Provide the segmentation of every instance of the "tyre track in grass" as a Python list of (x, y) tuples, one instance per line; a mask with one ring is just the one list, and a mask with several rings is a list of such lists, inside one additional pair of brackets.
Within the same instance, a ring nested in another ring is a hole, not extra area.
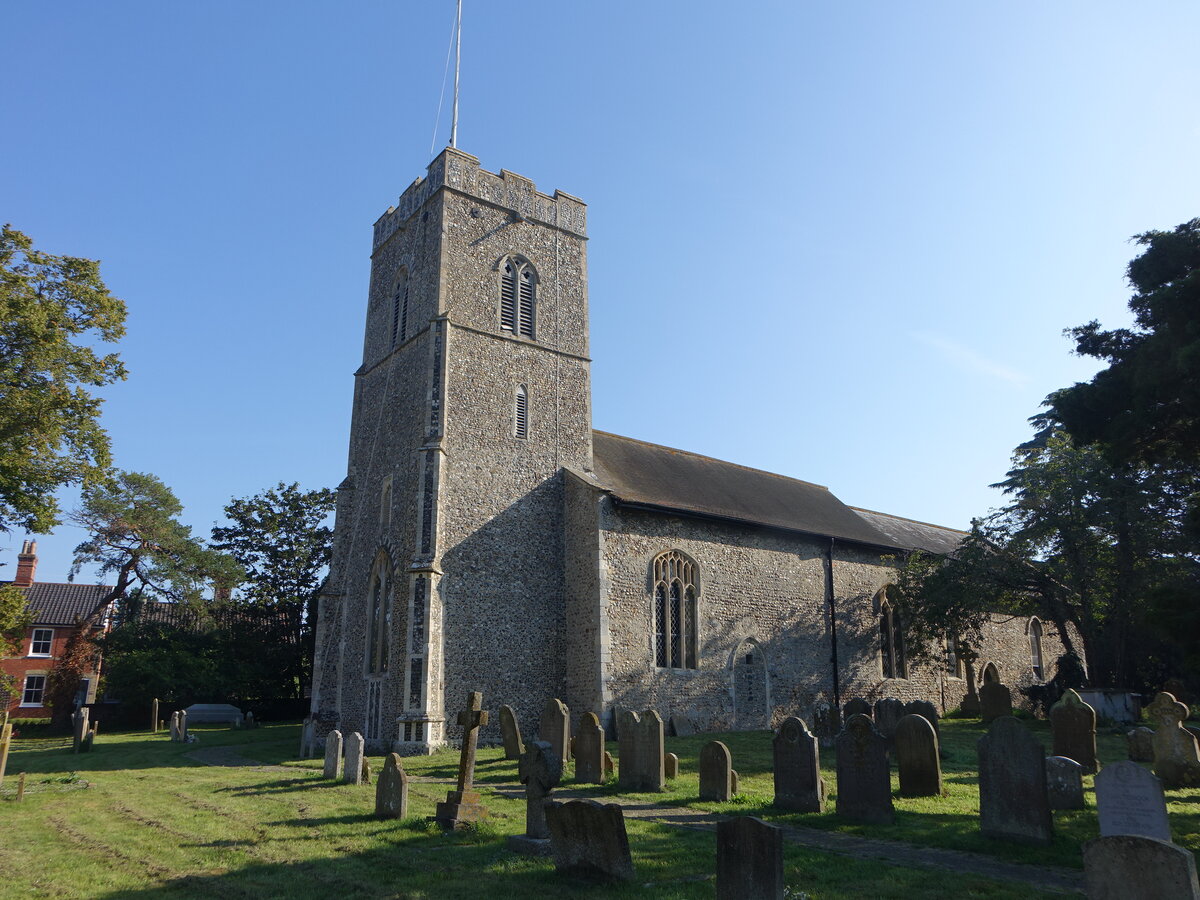
[[(47, 820), (54, 828), (56, 833), (63, 837), (67, 842), (86, 852), (92, 861), (110, 868), (122, 868), (127, 866), (144, 871), (152, 880), (160, 884), (168, 881), (172, 873), (168, 868), (129, 854), (112, 844), (107, 843), (84, 832), (67, 823), (62, 816), (50, 816)], [(113, 866), (119, 862), (122, 866)]]

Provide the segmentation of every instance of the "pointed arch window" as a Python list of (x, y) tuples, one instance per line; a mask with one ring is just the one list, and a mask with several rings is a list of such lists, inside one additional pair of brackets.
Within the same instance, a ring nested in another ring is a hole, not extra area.
[(393, 292), (392, 305), (391, 347), (394, 348), (406, 339), (408, 328), (409, 300), (409, 280), (407, 270), (401, 269)]
[(392, 567), (386, 553), (381, 553), (375, 563), (369, 581), (367, 608), (368, 622), (366, 655), (368, 674), (382, 674), (388, 671), (392, 609), (393, 603)]
[(1044, 672), (1042, 646), (1043, 626), (1038, 618), (1031, 618), (1028, 629), (1031, 654), (1031, 663), (1034, 674), (1039, 680), (1044, 680)]
[(697, 668), (698, 662), (697, 604), (698, 592), (696, 563), (680, 552), (673, 550), (656, 557), (653, 564), (653, 605), (655, 666), (662, 668)]
[(907, 670), (904, 647), (903, 630), (900, 612), (886, 599), (886, 588), (880, 603), (880, 630), (882, 673), (884, 678), (907, 678)]
[(391, 523), (392, 501), (392, 477), (388, 476), (384, 480), (381, 492), (380, 523), (381, 527), (386, 528), (390, 527)]
[(519, 258), (512, 257), (505, 260), (501, 268), (500, 311), (500, 330), (531, 339), (535, 338), (536, 314), (536, 297), (537, 273), (529, 262)]

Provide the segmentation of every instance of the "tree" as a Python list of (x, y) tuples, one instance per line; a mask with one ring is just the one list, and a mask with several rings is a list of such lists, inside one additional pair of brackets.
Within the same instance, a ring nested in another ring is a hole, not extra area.
[(0, 233), (0, 531), (16, 528), (45, 533), (59, 523), (60, 511), (54, 492), (64, 484), (92, 484), (103, 476), (110, 461), (108, 436), (98, 423), (101, 401), (87, 390), (125, 378), (126, 370), (116, 354), (101, 355), (80, 340), (114, 342), (124, 335), (125, 305), (104, 286), (97, 261), (49, 254), (34, 250), (30, 239), (7, 224)]
[(243, 590), (246, 601), (284, 611), (293, 630), (296, 648), (303, 648), (294, 672), (298, 691), (310, 674), (318, 595), (332, 550), (332, 530), (327, 523), (336, 501), (334, 492), (325, 488), (302, 492), (296, 483), (280, 484), (253, 497), (232, 500), (224, 509), (232, 525), (213, 527), (213, 548), (229, 553), (243, 568), (246, 574)]
[[(4, 584), (0, 586), (0, 659), (19, 655), (27, 627), (32, 623), (32, 617), (28, 609), (24, 590), (16, 585)], [(6, 709), (17, 681), (13, 676), (0, 672), (0, 709)]]

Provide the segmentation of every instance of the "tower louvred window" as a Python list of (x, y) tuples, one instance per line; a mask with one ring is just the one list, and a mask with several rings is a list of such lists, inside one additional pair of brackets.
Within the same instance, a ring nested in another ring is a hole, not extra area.
[(526, 388), (522, 385), (517, 388), (515, 399), (514, 422), (514, 436), (521, 439), (528, 438), (528, 396)]
[(518, 325), (518, 333), (524, 336), (534, 338), (534, 322), (535, 284), (533, 272), (526, 268), (522, 273), (520, 287)]
[(501, 282), (501, 307), (500, 312), (501, 328), (510, 332), (515, 330), (516, 310), (516, 282), (517, 276), (515, 266), (510, 262), (505, 264)]
[(395, 287), (393, 298), (391, 338), (391, 344), (393, 348), (406, 339), (409, 301), (409, 283), (407, 272), (402, 270)]
[(501, 272), (500, 299), (500, 325), (502, 330), (517, 335), (531, 338), (535, 338), (536, 318), (536, 291), (537, 277), (536, 272), (528, 262), (513, 258), (506, 261)]

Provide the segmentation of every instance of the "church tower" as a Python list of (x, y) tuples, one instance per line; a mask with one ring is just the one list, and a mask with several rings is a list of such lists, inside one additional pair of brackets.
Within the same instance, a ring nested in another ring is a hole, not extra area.
[(507, 703), (528, 718), (562, 689), (565, 618), (563, 467), (592, 470), (586, 257), (586, 206), (570, 194), (541, 194), (530, 180), (510, 172), (489, 173), (470, 155), (448, 147), (375, 224), (362, 365), (356, 373), (347, 477), (339, 488), (332, 564), (318, 620), (312, 707), (321, 727), (362, 732), (372, 746), (422, 753), (442, 744), (468, 690), (483, 690), (487, 704)]

